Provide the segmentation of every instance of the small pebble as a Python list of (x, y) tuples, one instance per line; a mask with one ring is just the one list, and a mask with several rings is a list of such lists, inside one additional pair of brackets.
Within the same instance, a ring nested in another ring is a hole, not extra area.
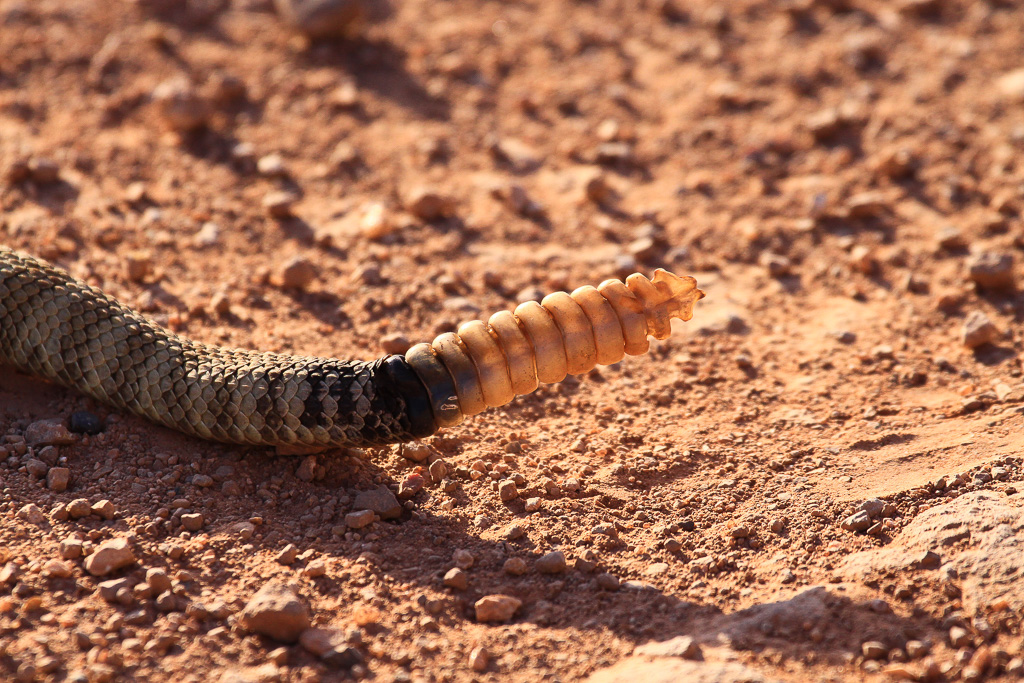
[(299, 552), (298, 548), (294, 544), (289, 544), (279, 552), (275, 558), (275, 561), (283, 565), (289, 565), (295, 562), (298, 556)]
[(201, 530), (204, 524), (204, 519), (202, 513), (188, 513), (181, 515), (181, 519), (182, 527), (191, 532), (195, 532)]
[(246, 630), (264, 635), (283, 642), (295, 642), (310, 625), (310, 617), (308, 609), (293, 589), (283, 583), (271, 582), (262, 587), (248, 602), (238, 616), (238, 624)]
[(260, 158), (257, 162), (257, 171), (262, 175), (270, 177), (287, 176), (287, 170), (282, 157), (278, 154), (270, 154)]
[(302, 571), (303, 576), (310, 578), (317, 578), (326, 575), (327, 571), (327, 567), (325, 563), (321, 558), (310, 562)]
[(72, 560), (80, 558), (83, 552), (84, 546), (82, 539), (72, 537), (68, 537), (60, 542), (59, 547), (59, 553), (62, 559), (67, 559)]
[(152, 257), (148, 252), (142, 251), (130, 251), (125, 256), (125, 275), (128, 280), (135, 283), (142, 283), (152, 272), (153, 268)]
[(121, 568), (132, 564), (136, 561), (133, 552), (125, 539), (117, 538), (100, 544), (86, 559), (85, 568), (92, 576), (104, 576)]
[(1011, 291), (1015, 288), (1014, 259), (1012, 255), (1008, 253), (981, 252), (969, 260), (968, 265), (970, 279), (980, 287), (987, 290), (1004, 291)]
[(47, 419), (31, 423), (25, 431), (25, 441), (32, 446), (61, 445), (68, 445), (75, 442), (75, 438), (60, 419)]
[(504, 502), (508, 502), (517, 498), (519, 494), (515, 482), (511, 480), (505, 480), (500, 482), (498, 490), (500, 498)]
[(426, 187), (419, 187), (410, 192), (406, 202), (406, 208), (411, 214), (424, 221), (435, 221), (450, 215), (454, 209), (454, 201), (450, 198)]
[(91, 514), (93, 514), (105, 520), (113, 520), (116, 514), (116, 509), (113, 503), (109, 500), (103, 499), (92, 505), (90, 509)]
[(293, 28), (312, 40), (348, 36), (354, 27), (359, 25), (367, 15), (368, 9), (376, 9), (378, 14), (384, 13), (384, 5), (369, 3), (365, 0), (274, 0), (274, 5), (280, 17)]
[(615, 575), (608, 573), (601, 573), (596, 576), (596, 582), (599, 589), (607, 591), (617, 591), (620, 586), (620, 580)]
[(980, 311), (973, 311), (965, 317), (961, 332), (961, 343), (968, 348), (974, 349), (998, 339), (1001, 335), (999, 330), (986, 314)]
[(317, 270), (311, 261), (304, 257), (298, 256), (289, 260), (282, 266), (277, 279), (279, 286), (286, 289), (291, 289), (304, 290), (317, 278)]
[(876, 641), (867, 641), (862, 644), (862, 653), (865, 658), (871, 660), (878, 660), (887, 657), (889, 650), (883, 643)]
[(34, 182), (42, 184), (55, 183), (59, 178), (59, 167), (57, 163), (51, 159), (42, 157), (33, 157), (28, 162), (28, 169), (29, 175)]
[(363, 510), (349, 513), (345, 517), (346, 526), (353, 529), (360, 529), (372, 524), (375, 518), (375, 513), (370, 510)]
[(403, 508), (393, 493), (386, 487), (379, 487), (369, 491), (362, 491), (357, 494), (352, 507), (356, 510), (370, 510), (376, 513), (382, 519), (394, 519), (400, 517)]
[(449, 570), (445, 575), (443, 581), (444, 585), (459, 591), (465, 591), (468, 587), (468, 573), (465, 571), (456, 567)]
[(296, 193), (285, 190), (271, 191), (263, 197), (262, 203), (263, 207), (272, 218), (283, 219), (292, 216), (292, 212), (294, 205), (298, 202), (299, 198)]
[(92, 507), (87, 499), (79, 498), (71, 501), (67, 506), (67, 510), (68, 514), (71, 519), (77, 519), (89, 516), (92, 512)]
[(391, 333), (380, 338), (380, 345), (384, 353), (403, 355), (411, 348), (412, 344), (406, 336), (400, 333)]
[(478, 599), (474, 605), (477, 622), (505, 622), (511, 619), (522, 604), (520, 600), (511, 596), (500, 594), (494, 594)]
[(867, 529), (871, 526), (872, 522), (871, 518), (866, 511), (861, 510), (843, 520), (842, 524), (842, 528), (849, 531), (863, 531)]
[(964, 628), (957, 626), (950, 627), (949, 636), (950, 644), (955, 648), (970, 647), (973, 643), (970, 633)]
[(461, 569), (466, 570), (470, 569), (475, 563), (475, 557), (469, 550), (459, 549), (454, 551), (452, 559), (455, 566)]
[(567, 568), (566, 558), (563, 552), (559, 551), (554, 551), (544, 555), (536, 560), (535, 566), (538, 571), (543, 574), (555, 574), (564, 573)]
[(150, 95), (156, 107), (158, 115), (167, 127), (176, 132), (185, 133), (194, 131), (207, 125), (212, 113), (210, 105), (196, 90), (188, 80), (182, 78), (166, 81), (158, 85)]
[(507, 574), (514, 576), (520, 576), (526, 574), (528, 570), (528, 565), (524, 559), (516, 557), (507, 559), (503, 566), (503, 571)]
[(481, 672), (485, 671), (487, 669), (489, 661), (489, 655), (487, 650), (483, 647), (478, 646), (472, 650), (469, 656), (469, 665), (474, 671)]
[(170, 578), (165, 570), (160, 568), (149, 568), (146, 573), (146, 583), (151, 589), (154, 595), (159, 595), (172, 589), (172, 583)]
[(67, 578), (71, 576), (73, 572), (72, 566), (60, 559), (52, 559), (44, 563), (42, 572), (45, 576), (53, 578)]

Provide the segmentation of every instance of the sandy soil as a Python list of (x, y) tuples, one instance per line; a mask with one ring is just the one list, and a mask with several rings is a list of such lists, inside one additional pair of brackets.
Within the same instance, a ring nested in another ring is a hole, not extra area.
[[(311, 459), (200, 442), (115, 412), (78, 394), (0, 369), (0, 678), (22, 680), (205, 680), (572, 681), (614, 664), (648, 641), (692, 636), (693, 680), (993, 679), (1019, 672), (1020, 618), (1012, 600), (967, 606), (957, 577), (920, 560), (895, 570), (850, 577), (842, 562), (854, 553), (890, 545), (925, 511), (970, 491), (991, 491), (1011, 502), (1022, 477), (1021, 298), (1016, 292), (1024, 199), (1023, 15), (1013, 2), (849, 1), (406, 2), (352, 39), (309, 42), (288, 28), (265, 1), (0, 2), (0, 242), (49, 259), (181, 333), (211, 343), (273, 351), (370, 359), (405, 340), (419, 341), (532, 296), (662, 266), (696, 277), (707, 294), (693, 320), (647, 354), (537, 392), (426, 440), (429, 449), (332, 452)], [(291, 582), (317, 625), (341, 640), (330, 656), (250, 632), (240, 612), (261, 586)], [(419, 472), (431, 483), (402, 502), (400, 516), (357, 529), (345, 522), (359, 492), (400, 485)], [(83, 410), (103, 418), (103, 430), (49, 450), (25, 441), (31, 424)], [(127, 539), (134, 564), (94, 577), (83, 557), (111, 539)], [(490, 593), (522, 602), (509, 623), (480, 623), (473, 604)], [(865, 500), (888, 503), (857, 531), (843, 527)], [(74, 499), (113, 504), (80, 518), (67, 514)], [(519, 497), (503, 503), (497, 482), (516, 479)], [(962, 341), (965, 322), (986, 342), (972, 349)], [(61, 467), (71, 476), (65, 491), (46, 477)], [(427, 465), (438, 459), (448, 474), (433, 482)]]

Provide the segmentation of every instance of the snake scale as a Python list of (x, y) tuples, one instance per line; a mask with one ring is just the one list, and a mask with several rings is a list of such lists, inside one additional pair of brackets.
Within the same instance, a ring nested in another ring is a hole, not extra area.
[(318, 448), (381, 445), (423, 438), (485, 408), (507, 403), (516, 395), (533, 391), (540, 382), (552, 382), (647, 350), (646, 335), (667, 338), (670, 318), (690, 319), (694, 302), (704, 296), (693, 279), (658, 270), (652, 281), (638, 274), (567, 294), (563, 292), (494, 315), (487, 324), (476, 320), (427, 344), (417, 344), (405, 356), (391, 355), (367, 362), (233, 350), (198, 343), (168, 331), (96, 289), (45, 262), (0, 245), (0, 362), (81, 392), (113, 406), (193, 436), (228, 443)]

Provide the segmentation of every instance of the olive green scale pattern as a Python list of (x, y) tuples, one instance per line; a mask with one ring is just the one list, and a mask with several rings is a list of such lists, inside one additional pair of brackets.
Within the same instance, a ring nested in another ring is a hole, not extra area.
[(97, 290), (49, 264), (0, 246), (0, 360), (30, 374), (45, 378), (184, 433), (211, 440), (251, 445), (362, 446), (402, 442), (412, 438), (404, 400), (382, 369), (383, 360), (362, 362), (223, 349), (194, 342), (169, 332)]

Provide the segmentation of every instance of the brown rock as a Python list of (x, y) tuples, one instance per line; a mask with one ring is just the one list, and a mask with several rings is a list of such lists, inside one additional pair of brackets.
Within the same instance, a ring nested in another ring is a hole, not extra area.
[(997, 89), (1011, 101), (1024, 102), (1024, 68), (1018, 68), (1003, 75), (997, 79), (996, 83)]
[(292, 215), (292, 209), (299, 199), (298, 195), (293, 192), (284, 190), (270, 192), (264, 196), (262, 203), (263, 207), (271, 217), (279, 219), (287, 218)]
[(212, 112), (209, 104), (186, 79), (174, 79), (160, 84), (152, 91), (152, 100), (157, 110), (158, 115), (165, 125), (172, 130), (181, 133), (191, 132), (207, 125)]
[(474, 605), (477, 622), (505, 622), (511, 619), (522, 604), (520, 600), (511, 596), (500, 594), (493, 594), (479, 599)]
[(435, 221), (450, 215), (454, 209), (454, 202), (451, 198), (425, 187), (420, 187), (413, 190), (409, 195), (406, 202), (406, 207), (408, 211), (418, 218), (425, 221)]
[(290, 586), (275, 581), (267, 584), (252, 597), (239, 615), (239, 624), (248, 631), (259, 633), (283, 642), (295, 642), (310, 624), (310, 616), (307, 608)]
[(92, 576), (104, 576), (116, 570), (132, 564), (136, 561), (133, 553), (126, 539), (118, 538), (100, 544), (92, 554), (85, 560), (85, 568)]
[(143, 251), (132, 251), (125, 255), (125, 276), (129, 281), (137, 283), (143, 282), (151, 273), (153, 268), (151, 255), (147, 252)]
[(75, 442), (75, 437), (66, 427), (62, 419), (47, 419), (31, 423), (25, 433), (25, 439), (30, 446), (58, 445), (67, 445)]
[(445, 575), (443, 581), (444, 585), (459, 591), (465, 591), (468, 587), (468, 573), (465, 571), (456, 567), (449, 570)]
[(968, 263), (970, 279), (983, 289), (1001, 291), (1012, 291), (1015, 287), (1014, 260), (1012, 254), (1004, 253), (982, 252), (973, 257)]
[(387, 5), (380, 0), (274, 0), (275, 7), (279, 15), (292, 27), (309, 38), (316, 39), (345, 36), (351, 33), (367, 18), (383, 18), (387, 13)]
[(333, 650), (343, 650), (348, 647), (346, 635), (343, 631), (336, 629), (315, 627), (304, 630), (299, 638), (299, 644), (310, 653), (318, 657), (322, 657)]
[(1001, 334), (999, 330), (986, 314), (980, 311), (973, 311), (967, 315), (962, 326), (961, 339), (964, 346), (973, 349), (994, 341), (999, 338)]
[(535, 561), (535, 566), (538, 571), (543, 574), (557, 574), (564, 573), (567, 568), (566, 558), (563, 552), (559, 551), (554, 551), (544, 555)]
[(470, 652), (469, 659), (469, 665), (474, 671), (481, 672), (485, 671), (487, 669), (489, 661), (489, 653), (484, 647), (476, 647)]
[(295, 257), (286, 262), (279, 273), (278, 279), (278, 283), (282, 288), (304, 290), (314, 281), (317, 275), (316, 268), (310, 260), (304, 257)]
[(200, 513), (188, 513), (181, 515), (181, 522), (183, 527), (190, 532), (195, 532), (201, 530), (204, 524), (204, 516)]
[(47, 488), (56, 492), (62, 492), (67, 489), (70, 479), (70, 469), (62, 467), (52, 467), (47, 473)]
[(504, 502), (508, 502), (517, 498), (519, 495), (515, 482), (511, 480), (504, 480), (499, 485), (498, 489), (500, 498)]
[(71, 501), (67, 506), (67, 511), (70, 518), (77, 519), (89, 516), (92, 512), (92, 507), (87, 499), (79, 498)]
[(397, 354), (401, 355), (406, 353), (412, 345), (412, 344), (406, 336), (400, 333), (393, 333), (381, 337), (380, 344), (383, 351), (388, 354)]
[(90, 509), (91, 514), (93, 514), (105, 520), (112, 520), (116, 515), (116, 509), (113, 503), (109, 500), (103, 499), (92, 505)]
[(678, 636), (667, 641), (646, 643), (635, 650), (636, 655), (660, 657), (677, 657), (690, 660), (700, 660), (702, 655), (701, 648), (692, 636)]
[(398, 518), (401, 514), (403, 508), (393, 493), (386, 486), (371, 490), (358, 493), (353, 504), (354, 510), (369, 510), (376, 513), (382, 519), (391, 519)]

